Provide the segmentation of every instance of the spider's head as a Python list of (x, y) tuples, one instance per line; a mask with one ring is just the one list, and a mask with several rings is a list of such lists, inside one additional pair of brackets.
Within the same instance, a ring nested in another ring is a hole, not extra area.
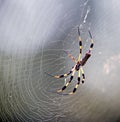
[(78, 60), (77, 65), (80, 65), (81, 63), (81, 61), (79, 61)]
[(77, 71), (80, 69), (80, 65), (81, 65), (80, 61), (78, 61), (75, 68)]

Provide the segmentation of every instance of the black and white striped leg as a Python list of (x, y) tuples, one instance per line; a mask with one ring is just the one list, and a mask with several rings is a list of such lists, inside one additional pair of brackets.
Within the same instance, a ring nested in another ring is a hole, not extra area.
[(82, 39), (80, 35), (80, 30), (78, 26), (78, 34), (79, 46), (80, 52), (78, 58), (78, 60), (79, 62), (82, 54)]
[(82, 67), (81, 65), (80, 70), (82, 74), (82, 82), (81, 80), (82, 84), (85, 82), (85, 76), (84, 71)]
[(66, 77), (72, 73), (75, 69), (75, 66), (73, 67), (72, 68), (68, 73), (60, 75), (55, 75), (55, 76), (46, 72), (45, 73), (50, 76), (56, 78), (62, 78)]
[(74, 68), (73, 66), (69, 73), (60, 75), (53, 76), (56, 78), (61, 78), (66, 77), (72, 73), (75, 69), (75, 65)]
[(72, 92), (69, 93), (70, 96), (72, 94), (75, 93), (80, 83), (80, 69), (78, 72), (78, 81), (74, 88)]
[(75, 69), (72, 73), (71, 77), (70, 78), (69, 82), (66, 83), (62, 88), (63, 89), (61, 89), (56, 92), (61, 92), (65, 90), (71, 82), (72, 81), (76, 70)]
[(93, 49), (94, 43), (91, 32), (90, 31), (89, 29), (88, 33), (89, 31), (89, 35), (91, 39), (90, 42), (91, 40), (91, 46), (90, 44), (89, 52), (87, 53), (91, 53), (92, 49)]

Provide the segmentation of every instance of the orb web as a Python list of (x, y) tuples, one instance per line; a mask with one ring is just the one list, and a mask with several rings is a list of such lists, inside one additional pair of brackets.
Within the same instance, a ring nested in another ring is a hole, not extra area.
[[(87, 42), (89, 35), (85, 33), (90, 29), (90, 23), (86, 21), (90, 11), (90, 7), (88, 4), (89, 0), (81, 2), (78, 11), (79, 9), (77, 16), (78, 20), (74, 18), (70, 19), (67, 19), (72, 17), (70, 16), (76, 15), (76, 9), (74, 8), (69, 11), (70, 12), (65, 13), (62, 19), (68, 23), (66, 26), (64, 22), (57, 31), (53, 40), (51, 39), (46, 42), (44, 39), (40, 48), (39, 52), (28, 55), (28, 53), (21, 57), (16, 54), (12, 55), (8, 55), (4, 52), (1, 52), (1, 56), (0, 63), (1, 73), (0, 78), (1, 76), (0, 86), (1, 84), (0, 93), (0, 101), (1, 105), (0, 114), (0, 118), (3, 122), (5, 121), (22, 122), (26, 121), (33, 122), (38, 122), (43, 121), (47, 122), (62, 121), (66, 118), (67, 114), (74, 115), (74, 113), (71, 113), (71, 109), (74, 108), (74, 104), (78, 98), (76, 97), (72, 100), (73, 96), (68, 96), (60, 95), (54, 92), (62, 87), (69, 79), (69, 77), (65, 79), (56, 79), (49, 76), (44, 72), (47, 72), (54, 75), (58, 74), (62, 74), (68, 72), (71, 68), (73, 66), (73, 62), (69, 59), (65, 52), (66, 51), (72, 54), (76, 59), (79, 52), (77, 28), (78, 26), (80, 27), (82, 36), (85, 41), (83, 45), (86, 48), (85, 42)], [(77, 80), (73, 80), (73, 82), (70, 86), (65, 92), (69, 92), (74, 86)], [(59, 35), (61, 32), (64, 36), (58, 40), (57, 34)], [(67, 25), (72, 25), (68, 30), (65, 29)], [(77, 79), (77, 76), (74, 77)]]

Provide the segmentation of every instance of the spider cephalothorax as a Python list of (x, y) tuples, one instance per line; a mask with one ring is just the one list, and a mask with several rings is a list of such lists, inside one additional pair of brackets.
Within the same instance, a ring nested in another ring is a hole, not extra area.
[(75, 70), (78, 71), (79, 70), (81, 65), (81, 61), (78, 61), (75, 67)]
[[(53, 75), (46, 73), (49, 75), (56, 78), (61, 78), (66, 77), (71, 74), (70, 79), (62, 88), (63, 89), (61, 89), (56, 92), (60, 92), (64, 91), (71, 82), (73, 79), (74, 75), (77, 70), (78, 74), (78, 78), (77, 81), (78, 81), (74, 88), (72, 92), (68, 93), (71, 94), (75, 93), (80, 83), (84, 83), (85, 79), (85, 76), (84, 71), (82, 67), (84, 66), (91, 55), (91, 51), (93, 47), (94, 43), (93, 42), (92, 36), (90, 32), (91, 31), (88, 31), (91, 39), (89, 40), (91, 40), (91, 44), (89, 49), (88, 51), (82, 59), (81, 60), (82, 50), (82, 40), (80, 34), (80, 30), (78, 26), (78, 34), (79, 46), (80, 52), (78, 56), (78, 60), (75, 59), (71, 54), (67, 53), (68, 56), (75, 64), (69, 72), (65, 74), (53, 76)], [(82, 81), (80, 77), (80, 76), (82, 76)]]

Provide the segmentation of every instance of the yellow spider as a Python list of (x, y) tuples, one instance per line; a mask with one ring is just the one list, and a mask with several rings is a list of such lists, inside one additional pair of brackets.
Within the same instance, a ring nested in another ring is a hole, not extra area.
[[(75, 59), (71, 54), (67, 53), (68, 57), (72, 59), (75, 63), (75, 64), (69, 72), (65, 74), (60, 75), (56, 75), (54, 76), (50, 74), (46, 73), (49, 75), (55, 78), (61, 78), (66, 77), (71, 74), (70, 79), (62, 88), (63, 89), (57, 90), (58, 94), (60, 92), (62, 92), (66, 89), (73, 79), (75, 72), (78, 71), (78, 79), (77, 79), (78, 81), (74, 88), (72, 92), (68, 93), (70, 95), (76, 92), (77, 89), (80, 83), (81, 83), (83, 84), (85, 80), (85, 76), (83, 68), (82, 68), (85, 64), (91, 55), (91, 51), (93, 47), (94, 44), (92, 36), (90, 31), (88, 31), (89, 33), (89, 35), (91, 39), (91, 44), (89, 50), (81, 60), (82, 50), (82, 40), (80, 34), (80, 30), (78, 26), (78, 34), (79, 46), (80, 52), (78, 56), (78, 60)], [(80, 77), (82, 73), (82, 80), (80, 80)]]

